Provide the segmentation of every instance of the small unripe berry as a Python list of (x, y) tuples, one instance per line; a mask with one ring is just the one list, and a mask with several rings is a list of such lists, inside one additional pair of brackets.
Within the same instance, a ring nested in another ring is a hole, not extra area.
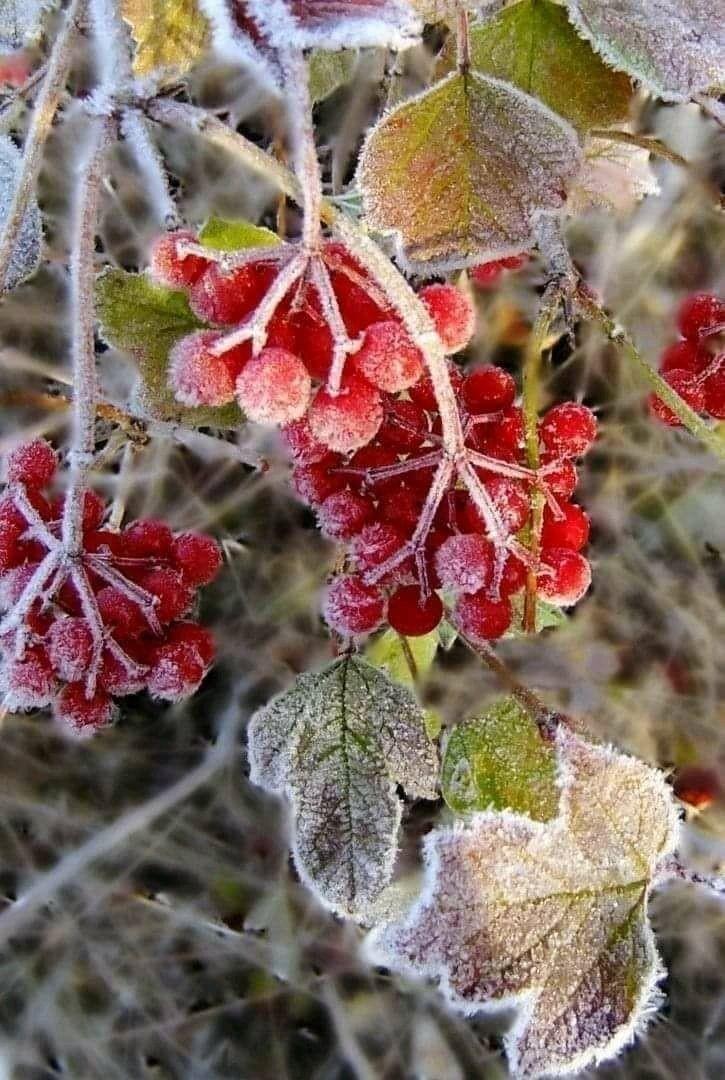
[(404, 390), (416, 383), (423, 373), (422, 355), (402, 325), (395, 320), (371, 324), (364, 333), (361, 348), (355, 356), (355, 364), (362, 375), (372, 384), (385, 392), (396, 393)]
[(189, 406), (220, 406), (232, 400), (234, 395), (234, 381), (230, 368), (223, 355), (214, 355), (212, 348), (221, 338), (221, 333), (211, 330), (203, 330), (185, 336), (176, 343), (169, 353), (169, 382), (178, 401)]
[(686, 297), (682, 302), (679, 309), (677, 319), (678, 327), (684, 338), (696, 341), (710, 333), (719, 332), (725, 322), (725, 301), (711, 294), (699, 293)]
[(564, 607), (572, 606), (582, 599), (591, 583), (591, 568), (587, 560), (577, 552), (563, 548), (543, 549), (541, 557), (542, 561), (552, 572), (547, 574), (541, 573), (538, 580), (538, 590), (542, 598), (554, 604)]
[(443, 614), (443, 605), (438, 595), (434, 591), (423, 599), (419, 585), (406, 585), (397, 589), (391, 596), (388, 603), (388, 621), (391, 627), (404, 636), (420, 636), (431, 632), (439, 623)]
[(595, 440), (597, 431), (596, 419), (590, 409), (574, 402), (565, 402), (550, 409), (543, 418), (540, 427), (540, 434), (543, 445), (555, 458), (574, 458), (584, 455)]
[(475, 311), (469, 299), (457, 287), (447, 284), (432, 284), (422, 288), (419, 295), (429, 312), (446, 352), (455, 353), (466, 347), (473, 335), (475, 327)]
[(438, 549), (435, 556), (435, 565), (440, 582), (443, 587), (466, 593), (475, 593), (484, 588), (490, 582), (493, 566), (493, 561), (491, 544), (477, 532), (450, 536)]
[(463, 634), (475, 641), (495, 640), (503, 635), (509, 627), (512, 619), (512, 610), (508, 599), (494, 600), (483, 591), (459, 597), (453, 613), (453, 621)]
[(462, 396), (466, 407), (472, 415), (477, 415), (500, 411), (512, 405), (516, 395), (516, 385), (512, 375), (493, 365), (484, 365), (473, 370), (465, 377), (462, 388)]
[(209, 265), (209, 260), (194, 254), (181, 255), (180, 248), (183, 244), (198, 244), (198, 237), (191, 230), (179, 230), (171, 233), (163, 234), (156, 239), (150, 252), (150, 270), (152, 278), (160, 284), (172, 289), (184, 289), (193, 285)]
[(382, 623), (385, 612), (385, 600), (379, 588), (364, 583), (356, 574), (335, 578), (327, 588), (323, 605), (323, 614), (326, 621), (331, 628), (344, 636), (370, 633)]
[(38, 489), (48, 486), (54, 477), (57, 466), (57, 459), (54, 450), (45, 439), (37, 439), (18, 446), (8, 455), (7, 464), (7, 477), (8, 483), (20, 483), (29, 488)]
[(309, 414), (310, 426), (315, 437), (336, 452), (345, 453), (363, 447), (374, 438), (383, 420), (383, 408), (379, 391), (358, 375), (351, 375), (344, 378), (339, 394), (333, 396), (327, 389), (321, 389), (313, 400)]
[(285, 424), (301, 418), (307, 410), (311, 393), (311, 381), (309, 373), (303, 362), (298, 356), (279, 348), (265, 348), (255, 357), (251, 359), (239, 376), (236, 385), (236, 395), (240, 405), (251, 420), (261, 423)]

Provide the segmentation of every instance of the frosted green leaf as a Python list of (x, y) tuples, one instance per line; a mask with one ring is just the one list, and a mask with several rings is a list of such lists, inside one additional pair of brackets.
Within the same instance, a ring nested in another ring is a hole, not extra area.
[(214, 250), (229, 252), (254, 247), (273, 246), (280, 243), (279, 238), (273, 231), (245, 220), (227, 220), (216, 217), (210, 217), (199, 233), (199, 240), (202, 245)]
[(168, 354), (176, 340), (203, 326), (190, 310), (186, 296), (153, 283), (146, 275), (129, 273), (118, 269), (108, 269), (98, 277), (95, 291), (96, 309), (101, 335), (107, 343), (130, 355), (137, 365), (142, 381), (140, 396), (144, 406), (152, 417), (194, 426), (236, 427), (243, 417), (237, 406), (186, 408), (176, 401), (168, 385)]
[(53, 0), (0, 0), (0, 49), (5, 50), (17, 49), (37, 38), (40, 34), (43, 11), (53, 5)]
[(356, 50), (330, 51), (323, 49), (316, 49), (310, 55), (308, 68), (309, 92), (313, 103), (323, 100), (329, 96), (336, 90), (350, 81), (353, 75), (357, 62), (358, 55)]
[(425, 733), (423, 715), (411, 692), (357, 657), (345, 657), (319, 673), (301, 675), (290, 690), (278, 696), (253, 716), (248, 731), (251, 781), (291, 799), (294, 861), (302, 880), (334, 911), (361, 916), (391, 880), (402, 808), (394, 787), (399, 783), (411, 796), (435, 798), (438, 767), (436, 752)]
[[(510, 83), (541, 101), (580, 130), (605, 127), (627, 120), (633, 88), (627, 76), (608, 67), (571, 25), (564, 8), (547, 0), (521, 0), (482, 24), (473, 26), (470, 35), (472, 64), (476, 70)], [(455, 66), (455, 41), (452, 35), (441, 57), (442, 69), (447, 72)]]
[[(375, 638), (366, 648), (366, 659), (376, 667), (383, 668), (395, 681), (412, 686), (414, 681), (402, 638), (395, 630), (388, 629)], [(437, 631), (433, 631), (428, 634), (404, 639), (410, 652), (419, 677), (423, 677), (430, 669), (435, 658), (439, 642)]]
[(120, 14), (130, 26), (135, 46), (133, 69), (137, 76), (172, 79), (185, 75), (197, 60), (205, 48), (208, 34), (208, 24), (198, 5), (197, 0), (120, 0)]
[[(36, 198), (31, 196), (24, 214), (13, 252), (7, 269), (4, 285), (4, 289), (12, 289), (36, 271), (39, 264), (42, 235), (42, 221)], [(0, 135), (0, 231), (2, 231), (10, 211), (20, 177), (22, 165), (22, 156), (14, 142), (6, 135)]]
[(558, 810), (559, 794), (556, 784), (556, 761), (553, 747), (543, 741), (535, 720), (512, 698), (506, 698), (489, 708), (482, 716), (458, 725), (453, 729), (447, 742), (442, 765), (441, 786), (444, 799), (455, 813), (467, 813), (489, 809), (514, 811), (544, 822), (555, 817)]
[(405, 918), (379, 929), (369, 940), (369, 953), (376, 962), (440, 979), (441, 988), (451, 1003), (469, 1012), (486, 1007), (516, 1006), (519, 1013), (505, 1040), (511, 1073), (524, 1078), (575, 1072), (609, 1058), (630, 1041), (659, 1002), (658, 982), (663, 974), (647, 915), (648, 895), (655, 870), (676, 845), (678, 818), (670, 790), (659, 771), (609, 748), (594, 746), (563, 727), (555, 736), (561, 791), (559, 816), (545, 823), (505, 811), (475, 814), (469, 827), (433, 830), (425, 843), (426, 880), (422, 896)]
[(427, 272), (471, 265), (532, 248), (536, 218), (543, 212), (559, 209), (566, 197), (566, 186), (579, 169), (580, 151), (574, 130), (545, 106), (506, 83), (476, 74), (454, 74), (388, 113), (370, 133), (361, 156), (358, 176), (367, 225), (376, 230), (396, 234), (400, 258), (409, 268)]
[(725, 13), (719, 0), (607, 0), (567, 0), (567, 6), (574, 25), (610, 65), (628, 73), (656, 95), (668, 101), (686, 101), (699, 92), (717, 91), (725, 88)]

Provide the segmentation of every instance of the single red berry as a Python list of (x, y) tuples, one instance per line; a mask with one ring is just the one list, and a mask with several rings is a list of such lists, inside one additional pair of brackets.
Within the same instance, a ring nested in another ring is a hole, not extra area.
[(342, 490), (330, 495), (321, 505), (318, 510), (318, 520), (321, 531), (331, 538), (340, 540), (348, 539), (358, 532), (374, 516), (375, 506), (371, 499), (355, 491)]
[(427, 308), (446, 351), (450, 353), (458, 352), (467, 346), (473, 335), (475, 327), (475, 312), (470, 300), (459, 289), (449, 284), (431, 284), (420, 290), (420, 298)]
[(175, 566), (181, 573), (187, 585), (197, 587), (209, 584), (216, 576), (222, 564), (222, 556), (218, 545), (214, 539), (207, 535), (188, 532), (180, 534), (173, 539), (172, 556)]
[(339, 394), (335, 395), (322, 388), (314, 398), (309, 413), (310, 426), (315, 437), (333, 450), (344, 453), (363, 447), (374, 438), (383, 420), (383, 408), (379, 391), (360, 376), (352, 374), (344, 378)]
[(557, 459), (555, 467), (547, 470), (543, 477), (544, 482), (556, 497), (563, 500), (569, 499), (575, 491), (578, 481), (578, 476), (576, 468), (571, 461)]
[(147, 688), (150, 695), (155, 698), (168, 701), (179, 701), (193, 694), (198, 688), (206, 673), (206, 667), (196, 647), (192, 643), (175, 642), (161, 645), (155, 650), (153, 661), (148, 675)]
[(193, 312), (202, 321), (222, 326), (238, 324), (258, 305), (274, 276), (274, 271), (264, 264), (249, 264), (226, 273), (216, 264), (212, 262), (193, 285), (189, 294), (189, 303)]
[(471, 594), (464, 594), (458, 598), (453, 614), (454, 623), (462, 633), (475, 641), (485, 641), (497, 639), (505, 633), (511, 624), (512, 610), (508, 599), (493, 600), (484, 591)]
[(282, 441), (292, 458), (296, 464), (309, 464), (323, 460), (329, 453), (327, 447), (316, 439), (312, 432), (306, 416), (285, 425), (281, 428)]
[(119, 589), (114, 586), (104, 586), (96, 595), (96, 601), (102, 621), (107, 628), (117, 630), (119, 635), (124, 638), (135, 638), (149, 629), (149, 624), (139, 604), (134, 601)]
[(466, 593), (476, 593), (490, 583), (493, 567), (492, 545), (478, 533), (463, 533), (450, 537), (442, 543), (435, 555), (435, 564), (439, 580), (443, 587)]
[(509, 597), (520, 591), (525, 586), (527, 575), (527, 570), (523, 563), (512, 555), (509, 555), (504, 564), (499, 588), (501, 597)]
[(704, 407), (711, 416), (719, 420), (725, 420), (725, 355), (720, 357), (720, 365), (706, 377), (703, 382), (704, 400)]
[(355, 356), (355, 363), (361, 374), (372, 384), (385, 392), (396, 393), (406, 389), (418, 381), (423, 373), (422, 355), (402, 325), (398, 321), (390, 320), (371, 324), (365, 331), (360, 349)]
[(53, 710), (55, 718), (77, 735), (88, 736), (100, 728), (107, 726), (113, 721), (115, 713), (114, 703), (111, 697), (103, 691), (98, 691), (91, 698), (87, 698), (83, 681), (66, 684), (54, 701)]
[[(432, 380), (426, 373), (417, 383), (410, 387), (408, 393), (411, 400), (430, 413), (437, 412), (437, 402)], [(454, 362), (449, 361), (447, 366), (449, 379), (455, 394), (459, 395), (464, 378), (462, 371)]]
[(443, 605), (438, 595), (434, 591), (424, 598), (418, 585), (407, 585), (399, 588), (391, 595), (388, 604), (388, 621), (391, 627), (404, 636), (419, 636), (429, 633), (439, 624), (443, 614)]
[(346, 477), (338, 471), (341, 460), (338, 456), (328, 452), (324, 460), (298, 465), (292, 470), (291, 481), (294, 490), (301, 500), (313, 506), (320, 504), (333, 493), (342, 489), (346, 486)]
[(170, 556), (173, 543), (173, 534), (167, 523), (159, 519), (150, 518), (137, 521), (130, 524), (122, 531), (121, 536), (125, 542), (126, 552), (129, 557), (141, 557), (150, 556), (158, 558), (166, 558)]
[(394, 489), (384, 491), (378, 495), (378, 513), (380, 520), (387, 522), (401, 529), (408, 535), (412, 534), (420, 518), (423, 502), (421, 495), (413, 489), (406, 485), (400, 485)]
[(495, 449), (499, 451), (495, 456), (501, 456), (500, 450), (518, 451), (524, 444), (524, 424), (522, 410), (516, 406), (511, 406), (503, 411), (502, 416), (491, 425), (489, 431), (491, 441)]
[[(106, 502), (98, 493), (92, 490), (87, 490), (83, 497), (83, 504), (82, 523), (84, 532), (97, 530), (102, 523), (106, 510)], [(60, 496), (51, 502), (51, 520), (61, 521), (64, 513), (65, 503), (65, 496)]]
[(674, 777), (673, 790), (677, 798), (701, 811), (706, 809), (721, 796), (722, 789), (717, 772), (711, 768), (699, 765), (688, 765), (677, 769)]
[(129, 555), (128, 546), (123, 534), (106, 529), (91, 529), (84, 535), (84, 548), (87, 553), (98, 553), (108, 556), (116, 556), (123, 557)]
[(383, 321), (389, 314), (389, 308), (384, 297), (372, 283), (366, 272), (343, 245), (336, 241), (326, 243), (323, 252), (323, 257), (330, 272), (330, 278), (344, 324), (351, 338), (355, 338), (372, 323)]
[(590, 519), (584, 510), (576, 504), (566, 504), (558, 506), (563, 517), (556, 518), (549, 507), (545, 507), (541, 537), (542, 546), (546, 548), (566, 548), (577, 551), (584, 547), (588, 541), (590, 529)]
[(220, 341), (222, 336), (217, 330), (203, 330), (187, 335), (176, 342), (169, 354), (169, 382), (177, 400), (188, 406), (219, 406), (232, 401), (234, 394), (234, 382), (230, 369), (223, 356), (214, 354), (212, 347)]
[(461, 393), (465, 405), (471, 415), (477, 415), (500, 411), (512, 405), (516, 395), (516, 383), (509, 373), (493, 365), (484, 365), (469, 372), (464, 379)]
[(315, 380), (325, 382), (328, 376), (333, 357), (334, 344), (333, 336), (327, 321), (320, 311), (319, 300), (314, 291), (308, 288), (305, 293), (305, 302), (303, 306), (290, 312), (289, 324), (294, 334), (294, 345), (286, 345), (281, 341), (274, 340), (272, 334), (268, 339), (267, 345), (280, 344), (302, 358), (311, 377)]
[(344, 468), (343, 472), (351, 487), (364, 489), (373, 493), (376, 497), (386, 492), (397, 490), (401, 483), (400, 475), (391, 476), (384, 473), (376, 476), (374, 470), (388, 469), (398, 464), (398, 455), (392, 448), (380, 446), (376, 443), (362, 448), (355, 453)]
[(163, 623), (168, 623), (183, 616), (190, 609), (193, 599), (193, 593), (184, 580), (181, 574), (167, 567), (159, 567), (143, 572), (139, 577), (139, 583), (142, 588), (157, 598), (155, 609), (158, 619)]
[(337, 578), (331, 582), (326, 591), (323, 606), (323, 615), (329, 626), (340, 634), (345, 636), (370, 633), (379, 627), (385, 616), (385, 598), (378, 587), (365, 584), (358, 575), (348, 575)]
[(7, 464), (7, 483), (20, 483), (29, 488), (38, 489), (48, 486), (54, 477), (57, 467), (57, 459), (54, 450), (45, 439), (37, 439), (18, 446), (8, 455)]
[(240, 405), (250, 419), (256, 422), (281, 424), (300, 419), (307, 411), (311, 393), (311, 381), (309, 373), (303, 362), (298, 356), (279, 348), (265, 348), (257, 356), (252, 358), (238, 377), (236, 385), (236, 395)]
[(538, 590), (542, 598), (558, 606), (567, 607), (576, 604), (585, 594), (591, 583), (591, 568), (587, 560), (578, 552), (563, 548), (543, 549), (541, 556), (542, 563), (549, 569), (549, 573), (540, 573), (538, 580)]
[(81, 680), (89, 668), (93, 655), (93, 635), (86, 619), (82, 618), (69, 617), (56, 619), (51, 628), (47, 640), (48, 654), (54, 670), (58, 677), (67, 683)]
[(175, 623), (169, 628), (167, 643), (183, 644), (195, 647), (204, 664), (208, 667), (213, 663), (216, 651), (213, 635), (209, 629), (193, 622), (186, 621)]
[(506, 534), (509, 535), (517, 533), (527, 522), (530, 510), (530, 501), (526, 487), (518, 480), (496, 474), (486, 474), (484, 481), (484, 486), (497, 512)]
[(209, 260), (196, 254), (182, 254), (181, 250), (184, 244), (198, 245), (198, 237), (191, 230), (179, 230), (157, 237), (152, 247), (150, 255), (150, 270), (152, 278), (161, 285), (173, 289), (184, 289), (193, 285), (209, 265)]
[(428, 421), (425, 411), (413, 401), (394, 398), (384, 400), (385, 416), (377, 435), (377, 440), (380, 444), (402, 452), (406, 452), (420, 448), (428, 435)]
[(725, 324), (725, 301), (711, 294), (699, 293), (686, 297), (682, 302), (678, 310), (677, 325), (683, 337), (695, 341), (714, 332), (719, 332)]
[[(670, 370), (665, 375), (665, 380), (688, 405), (697, 412), (705, 411), (705, 393), (704, 388), (698, 376), (689, 371), (679, 370)], [(675, 413), (657, 395), (651, 394), (648, 399), (649, 410), (657, 419), (669, 426), (678, 427), (681, 422)]]
[(360, 571), (367, 571), (376, 569), (399, 551), (406, 541), (404, 534), (394, 526), (386, 522), (374, 522), (365, 526), (352, 540), (351, 548), (352, 554)]
[(674, 370), (685, 370), (697, 374), (701, 373), (708, 362), (709, 357), (705, 349), (700, 347), (698, 343), (690, 340), (682, 340), (672, 344), (665, 349), (660, 358), (660, 369), (662, 373)]
[(22, 658), (8, 658), (0, 671), (0, 690), (4, 707), (10, 711), (25, 711), (36, 708), (41, 708), (49, 704), (55, 690), (55, 679), (48, 654), (44, 646), (34, 645), (26, 647)]
[(574, 458), (584, 455), (595, 440), (597, 431), (596, 419), (592, 411), (585, 406), (572, 402), (566, 402), (555, 406), (546, 413), (540, 425), (540, 434), (543, 445), (555, 458)]
[(124, 696), (136, 693), (145, 688), (147, 676), (147, 669), (143, 667), (139, 669), (126, 664), (108, 650), (104, 650), (98, 678), (98, 686), (100, 690), (112, 696)]

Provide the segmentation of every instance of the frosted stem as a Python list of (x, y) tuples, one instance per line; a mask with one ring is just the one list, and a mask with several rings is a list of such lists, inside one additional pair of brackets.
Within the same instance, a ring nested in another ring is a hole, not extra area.
[(136, 109), (125, 109), (121, 119), (121, 133), (131, 148), (145, 180), (147, 196), (157, 218), (167, 230), (178, 226), (179, 220), (175, 204), (169, 192), (166, 173), (161, 156), (149, 133), (147, 120)]
[(279, 52), (285, 83), (289, 134), (293, 171), (299, 182), (302, 192), (303, 226), (303, 246), (310, 251), (319, 247), (322, 196), (321, 181), (312, 116), (312, 105), (309, 92), (307, 63), (301, 49), (286, 49)]

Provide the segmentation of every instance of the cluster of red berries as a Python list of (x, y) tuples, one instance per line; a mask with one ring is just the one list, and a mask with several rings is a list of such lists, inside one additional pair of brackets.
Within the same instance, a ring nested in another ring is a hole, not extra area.
[(6, 612), (0, 623), (0, 689), (5, 707), (17, 711), (52, 705), (56, 718), (77, 733), (87, 734), (113, 721), (115, 698), (147, 689), (154, 698), (174, 702), (195, 692), (214, 659), (214, 646), (210, 631), (188, 619), (198, 588), (212, 580), (221, 566), (220, 550), (212, 538), (191, 532), (173, 534), (164, 522), (152, 519), (136, 521), (118, 532), (103, 526), (107, 505), (95, 491), (86, 490), (82, 502), (82, 549), (79, 555), (67, 551), (63, 539), (65, 496), (47, 496), (57, 470), (56, 454), (43, 439), (19, 446), (7, 459), (7, 489), (0, 501), (0, 606)]
[[(666, 348), (660, 359), (660, 369), (665, 380), (693, 410), (720, 420), (725, 419), (725, 353), (721, 337), (725, 331), (725, 300), (710, 294), (695, 294), (686, 298), (679, 307), (677, 324), (682, 338)], [(649, 400), (650, 410), (659, 420), (670, 426), (680, 426), (680, 420), (658, 396), (652, 394)]]

